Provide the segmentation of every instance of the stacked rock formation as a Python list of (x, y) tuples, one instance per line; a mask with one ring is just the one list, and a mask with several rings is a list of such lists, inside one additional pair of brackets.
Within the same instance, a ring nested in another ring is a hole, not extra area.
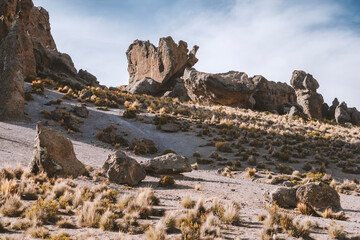
[(34, 7), (32, 0), (2, 0), (0, 3), (0, 83), (1, 87), (0, 91), (0, 120), (5, 120), (20, 119), (24, 117), (23, 109), (24, 105), (24, 92), (23, 88), (24, 78), (30, 75), (37, 75), (41, 77), (48, 77), (54, 80), (71, 86), (77, 88), (82, 88), (87, 85), (98, 86), (97, 78), (81, 69), (78, 74), (69, 55), (58, 52), (53, 38), (50, 31), (49, 13), (41, 7)]
[[(149, 81), (145, 85), (154, 87), (149, 89), (150, 92), (157, 92), (169, 82), (174, 79), (183, 75), (185, 68), (194, 66), (198, 60), (195, 55), (198, 49), (197, 45), (189, 52), (187, 43), (181, 40), (177, 45), (171, 37), (168, 37), (159, 39), (159, 46), (156, 47), (148, 41), (135, 40), (129, 47), (126, 53), (128, 61), (128, 71), (130, 76), (128, 90), (132, 92), (136, 91), (136, 86), (135, 89), (132, 85), (139, 81)], [(152, 84), (153, 81), (160, 83), (160, 89), (158, 84)], [(145, 84), (140, 84), (141, 86)]]
[(303, 72), (305, 71), (294, 71), (290, 82), (292, 86), (295, 90), (297, 98), (297, 103), (302, 107), (304, 112), (308, 117), (318, 119), (322, 119), (322, 107), (324, 102), (323, 98), (321, 94), (317, 93), (317, 89), (320, 87), (316, 79), (310, 74)]

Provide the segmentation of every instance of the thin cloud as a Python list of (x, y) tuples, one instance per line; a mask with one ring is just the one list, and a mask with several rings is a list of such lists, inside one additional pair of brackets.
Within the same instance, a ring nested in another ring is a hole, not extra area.
[(360, 65), (360, 36), (353, 28), (343, 24), (338, 24), (338, 20), (348, 12), (336, 1), (291, 1), (280, 0), (268, 1), (260, 0), (256, 1), (244, 0), (232, 1), (218, 9), (196, 4), (192, 7), (189, 1), (178, 1), (168, 6), (163, 6), (154, 14), (141, 15), (135, 22), (130, 18), (123, 19), (120, 13), (118, 17), (94, 15), (97, 9), (79, 12), (52, 2), (37, 0), (36, 5), (46, 4), (50, 12), (53, 33), (59, 50), (70, 54), (78, 68), (85, 68), (96, 75), (102, 84), (116, 86), (128, 83), (127, 65), (125, 52), (134, 39), (149, 40), (157, 45), (159, 37), (171, 35), (177, 41), (181, 39), (187, 41), (190, 47), (196, 44), (200, 46), (198, 54), (199, 61), (195, 67), (200, 71), (213, 72), (225, 72), (231, 70), (243, 71), (251, 75), (260, 74), (271, 80), (289, 83), (292, 71), (300, 69), (313, 74), (320, 84), (319, 92), (324, 96), (326, 102), (331, 103), (334, 97), (338, 97), (340, 101), (346, 101), (348, 105), (360, 107), (358, 91), (360, 84), (356, 71)]

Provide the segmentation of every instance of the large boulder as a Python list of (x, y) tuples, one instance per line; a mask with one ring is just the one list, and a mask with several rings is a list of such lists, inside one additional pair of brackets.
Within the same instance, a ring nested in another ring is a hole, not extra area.
[(192, 169), (190, 164), (187, 158), (183, 156), (178, 155), (174, 153), (170, 153), (168, 154), (156, 157), (152, 159), (146, 161), (143, 165), (146, 171), (149, 172), (157, 174), (170, 174), (187, 172), (191, 172)]
[(186, 68), (183, 76), (185, 87), (187, 88), (190, 99), (196, 102), (217, 104), (242, 107), (246, 108), (253, 107), (255, 103), (251, 98), (256, 89), (256, 86), (252, 80), (253, 79), (248, 78), (247, 74), (243, 72), (239, 72), (231, 71), (227, 73), (219, 74), (214, 74), (199, 72), (192, 68)]
[(131, 186), (135, 186), (140, 182), (146, 177), (146, 173), (144, 169), (140, 165), (138, 162), (121, 151), (117, 151), (116, 153), (109, 155), (103, 166), (103, 170), (106, 177), (108, 177), (109, 181), (118, 184), (127, 184)]
[(278, 187), (278, 188), (272, 190), (265, 193), (265, 200), (269, 203), (278, 205), (279, 207), (286, 208), (294, 208), (296, 207), (298, 202), (296, 196), (296, 194), (297, 188), (282, 187)]
[(176, 82), (174, 86), (170, 91), (166, 91), (163, 96), (164, 97), (178, 98), (181, 101), (186, 101), (190, 100), (190, 99), (188, 95), (188, 91), (186, 87), (185, 86), (184, 81), (182, 78), (178, 78), (177, 80), (176, 78)]
[(296, 196), (299, 202), (305, 204), (313, 209), (317, 214), (321, 215), (323, 211), (327, 209), (331, 209), (335, 212), (338, 212), (342, 210), (340, 202), (340, 197), (338, 193), (333, 188), (326, 184), (321, 182), (315, 183), (310, 183), (303, 185), (298, 188), (296, 192)]
[(60, 132), (45, 127), (40, 123), (38, 123), (36, 129), (37, 134), (35, 140), (34, 150), (33, 157), (30, 167), (32, 172), (36, 174), (40, 172), (46, 172), (49, 177), (77, 177), (86, 173), (86, 170), (84, 166), (76, 157), (73, 147), (72, 142), (68, 139), (63, 136)]
[(132, 94), (142, 94), (155, 95), (160, 91), (161, 85), (160, 83), (149, 77), (146, 77), (140, 80), (131, 82), (126, 88), (126, 91), (130, 92)]
[(170, 36), (165, 38), (161, 38), (159, 41), (159, 46), (156, 47), (148, 41), (135, 40), (129, 47), (126, 53), (128, 61), (129, 84), (147, 77), (151, 78), (163, 85), (173, 77), (182, 76), (185, 68), (188, 67), (192, 67), (198, 61), (195, 55), (198, 48), (196, 45), (189, 53), (187, 43), (181, 40), (177, 45)]
[(322, 119), (323, 105), (324, 101), (322, 95), (316, 92), (319, 85), (316, 79), (310, 74), (303, 72), (305, 71), (301, 71), (296, 70), (293, 73), (291, 80), (291, 85), (294, 89), (297, 97), (297, 103), (303, 107), (303, 110), (306, 115), (311, 118)]
[(349, 122), (351, 122), (351, 116), (348, 110), (347, 104), (344, 102), (343, 102), (337, 106), (335, 110), (335, 119), (337, 123), (342, 124)]

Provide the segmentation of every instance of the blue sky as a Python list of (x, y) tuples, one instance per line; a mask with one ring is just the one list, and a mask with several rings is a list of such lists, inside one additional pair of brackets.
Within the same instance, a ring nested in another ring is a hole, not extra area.
[(303, 70), (312, 74), (320, 83), (319, 91), (330, 105), (334, 97), (338, 97), (340, 101), (346, 101), (349, 106), (360, 108), (360, 76), (357, 72), (360, 67), (360, 8), (360, 0), (314, 0), (286, 0), (101, 0), (34, 0), (35, 5), (45, 7), (50, 13), (52, 32), (59, 50), (70, 55), (78, 69), (86, 69), (96, 75), (102, 84), (116, 86), (127, 84), (128, 78), (126, 57), (125, 52), (134, 39), (149, 40), (157, 46), (158, 38), (171, 35), (175, 41), (184, 40), (189, 44), (189, 48), (196, 44), (200, 46), (198, 54), (199, 61), (195, 66), (199, 71), (212, 72), (226, 72), (230, 70), (242, 71), (251, 76), (260, 74), (271, 80), (289, 83), (293, 70)]

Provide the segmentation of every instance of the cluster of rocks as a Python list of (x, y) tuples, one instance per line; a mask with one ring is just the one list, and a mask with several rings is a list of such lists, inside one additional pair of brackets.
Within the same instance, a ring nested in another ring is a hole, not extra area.
[[(37, 174), (44, 171), (50, 177), (75, 177), (88, 174), (85, 167), (76, 157), (73, 146), (71, 141), (63, 136), (60, 132), (44, 127), (40, 121), (36, 128), (36, 134), (33, 157), (30, 166), (31, 172)], [(112, 182), (119, 184), (127, 184), (131, 186), (137, 185), (146, 177), (146, 173), (157, 174), (176, 174), (186, 172), (190, 172), (192, 168), (187, 158), (173, 153), (171, 153), (150, 159), (141, 164), (122, 151), (118, 151), (109, 155), (103, 166), (103, 174)]]
[(359, 124), (359, 112), (354, 108), (347, 108), (345, 103), (340, 104), (335, 102), (330, 108), (324, 101), (322, 95), (318, 93), (319, 83), (311, 74), (298, 70), (294, 71), (290, 82), (291, 86), (285, 83), (269, 81), (264, 77), (259, 75), (252, 77), (243, 72), (232, 71), (225, 73), (215, 74), (200, 72), (192, 68), (198, 61), (195, 55), (198, 49), (196, 45), (189, 53), (186, 42), (180, 41), (177, 45), (171, 37), (160, 38), (158, 49), (148, 41), (134, 41), (127, 50), (128, 68), (130, 77), (127, 91), (134, 94), (147, 94), (151, 95), (178, 98), (183, 101), (189, 100), (202, 103), (223, 105), (246, 108), (308, 118), (321, 119), (325, 118), (330, 120), (334, 119), (339, 123), (346, 123)]
[(326, 209), (331, 209), (335, 212), (338, 212), (342, 210), (340, 202), (340, 197), (338, 193), (333, 188), (326, 184), (321, 182), (317, 182), (315, 183), (308, 183), (303, 185), (292, 187), (280, 187), (273, 190), (265, 193), (265, 200), (270, 203), (274, 203), (279, 206), (285, 208), (296, 208), (299, 203), (304, 204), (320, 216)]
[(70, 86), (74, 88), (84, 88), (86, 85), (97, 86), (98, 84), (96, 77), (84, 70), (77, 71), (69, 55), (61, 53), (57, 50), (56, 45), (50, 31), (49, 13), (41, 7), (34, 7), (32, 0), (2, 0), (0, 3), (0, 60), (0, 85), (2, 86), (0, 90), (0, 120), (22, 119), (25, 116), (23, 111), (25, 102), (23, 86), (25, 77), (32, 76), (47, 77), (56, 81)]

